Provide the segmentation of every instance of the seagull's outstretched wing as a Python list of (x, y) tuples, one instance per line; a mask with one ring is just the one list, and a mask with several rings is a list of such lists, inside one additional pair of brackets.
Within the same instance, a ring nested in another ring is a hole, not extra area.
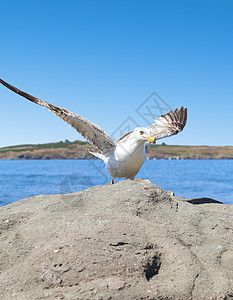
[(161, 115), (158, 120), (153, 120), (154, 124), (150, 125), (148, 128), (151, 132), (151, 136), (157, 140), (163, 138), (175, 135), (181, 131), (182, 131), (186, 123), (187, 119), (187, 109), (182, 106), (179, 111), (177, 108), (175, 111), (171, 111), (165, 114), (166, 115)]
[(101, 151), (105, 153), (112, 149), (115, 145), (114, 141), (106, 134), (104, 130), (97, 125), (85, 119), (80, 116), (65, 109), (55, 106), (37, 98), (20, 90), (4, 81), (0, 78), (0, 83), (1, 83), (8, 88), (14, 92), (37, 104), (42, 106), (46, 108), (62, 119), (78, 131), (83, 137), (89, 141)]

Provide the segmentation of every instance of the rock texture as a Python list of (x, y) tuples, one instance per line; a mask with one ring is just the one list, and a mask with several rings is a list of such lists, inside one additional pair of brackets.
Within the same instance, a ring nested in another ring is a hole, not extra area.
[(221, 204), (208, 199), (193, 199), (189, 201), (173, 196), (147, 181), (122, 181), (114, 185), (98, 186), (75, 194), (40, 196), (25, 199), (1, 208), (0, 215), (0, 299), (144, 299), (229, 299), (233, 299), (233, 206)]

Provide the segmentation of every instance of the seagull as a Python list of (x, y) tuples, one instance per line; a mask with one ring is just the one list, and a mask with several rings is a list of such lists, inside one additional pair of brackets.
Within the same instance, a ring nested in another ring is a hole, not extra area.
[(102, 128), (90, 121), (74, 113), (39, 99), (29, 94), (24, 92), (4, 81), (0, 78), (0, 83), (21, 96), (37, 104), (46, 108), (53, 113), (66, 122), (79, 132), (85, 139), (95, 146), (95, 150), (88, 150), (91, 154), (104, 161), (106, 171), (108, 172), (112, 179), (111, 183), (113, 184), (115, 178), (122, 178), (134, 180), (135, 177), (139, 171), (146, 159), (146, 151), (145, 149), (148, 143), (155, 143), (157, 140), (177, 134), (183, 130), (187, 120), (187, 108), (181, 107), (162, 115), (157, 119), (153, 119), (154, 123), (147, 127), (137, 127), (132, 131), (125, 134), (116, 141), (113, 140)]

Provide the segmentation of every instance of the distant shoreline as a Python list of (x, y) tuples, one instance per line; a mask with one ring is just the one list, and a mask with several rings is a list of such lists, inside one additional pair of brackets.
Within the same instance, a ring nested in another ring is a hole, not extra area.
[[(22, 145), (0, 148), (0, 160), (33, 159), (95, 159), (95, 157), (88, 153), (88, 149), (93, 149), (93, 146), (86, 142), (80, 141), (70, 142), (66, 141), (64, 142), (50, 143), (46, 144), (28, 145)], [(233, 146), (189, 146), (167, 145), (163, 144), (161, 145), (150, 145), (147, 150), (147, 158), (150, 159), (233, 159)]]

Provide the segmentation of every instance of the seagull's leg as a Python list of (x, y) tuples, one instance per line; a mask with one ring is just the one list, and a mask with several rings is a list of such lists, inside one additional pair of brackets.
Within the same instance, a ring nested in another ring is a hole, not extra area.
[(112, 178), (111, 183), (112, 184), (114, 184), (114, 180)]

